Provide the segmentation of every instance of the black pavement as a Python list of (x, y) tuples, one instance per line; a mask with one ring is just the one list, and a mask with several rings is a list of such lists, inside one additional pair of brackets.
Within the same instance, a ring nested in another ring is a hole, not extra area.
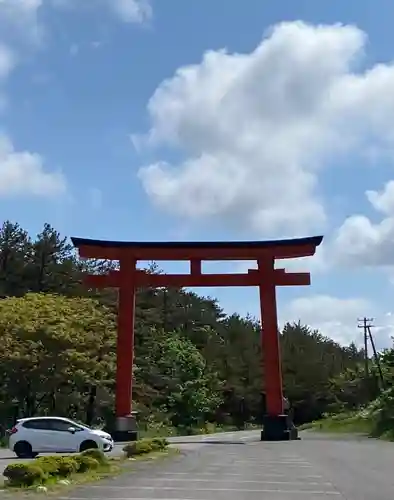
[(356, 437), (346, 439), (341, 436), (325, 436), (321, 434), (302, 433), (302, 441), (275, 443), (259, 442), (257, 432), (244, 432), (202, 437), (178, 438), (176, 446), (183, 450), (181, 455), (162, 460), (136, 463), (133, 471), (112, 480), (77, 488), (63, 496), (61, 500), (161, 500), (266, 500), (301, 499), (392, 500), (394, 496), (394, 444)]

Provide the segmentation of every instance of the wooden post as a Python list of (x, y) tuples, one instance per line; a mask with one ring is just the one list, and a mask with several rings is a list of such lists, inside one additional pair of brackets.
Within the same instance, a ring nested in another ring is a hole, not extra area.
[(116, 389), (115, 402), (117, 440), (131, 439), (130, 433), (136, 432), (135, 421), (132, 410), (132, 384), (134, 352), (134, 329), (135, 307), (135, 281), (136, 261), (131, 259), (125, 259), (120, 261), (119, 285), (118, 300), (118, 321), (117, 354)]
[(281, 361), (277, 317), (276, 291), (274, 265), (274, 257), (258, 260), (258, 269), (262, 283), (259, 285), (261, 314), (262, 332), (261, 339), (264, 370), (266, 401), (267, 415), (274, 416), (282, 415), (284, 411), (283, 404), (282, 374), (281, 367)]

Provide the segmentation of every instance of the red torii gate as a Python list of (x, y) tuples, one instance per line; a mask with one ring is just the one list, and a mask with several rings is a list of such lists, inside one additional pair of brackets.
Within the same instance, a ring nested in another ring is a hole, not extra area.
[[(276, 286), (310, 285), (310, 273), (287, 273), (285, 269), (275, 269), (275, 259), (286, 259), (312, 256), (322, 241), (322, 236), (306, 238), (268, 241), (236, 242), (122, 242), (72, 238), (72, 242), (78, 250), (81, 258), (105, 259), (119, 261), (119, 270), (113, 271), (106, 275), (86, 275), (84, 282), (89, 288), (118, 288), (119, 292), (116, 385), (116, 430), (113, 437), (119, 441), (135, 439), (137, 435), (134, 414), (132, 410), (132, 378), (134, 341), (135, 292), (137, 288), (170, 286), (179, 287), (259, 286), (262, 328), (261, 338), (265, 376), (266, 409), (261, 436), (261, 440), (278, 440), (289, 439), (295, 434), (291, 432), (292, 424), (284, 413), (282, 384), (281, 361), (277, 319)], [(258, 268), (250, 270), (246, 273), (226, 274), (202, 274), (202, 261), (237, 260), (257, 261)], [(179, 261), (190, 261), (190, 274), (151, 274), (137, 268), (137, 261)]]

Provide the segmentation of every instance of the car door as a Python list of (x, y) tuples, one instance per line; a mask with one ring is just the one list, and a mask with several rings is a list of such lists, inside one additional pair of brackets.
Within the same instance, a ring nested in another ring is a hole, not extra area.
[(30, 443), (34, 452), (41, 452), (43, 453), (52, 451), (51, 450), (52, 434), (51, 423), (50, 419), (46, 418), (41, 418), (37, 419), (29, 420), (22, 424), (26, 436), (26, 440)]
[[(74, 452), (79, 450), (79, 438), (78, 434), (79, 428), (71, 422), (66, 420), (60, 419), (51, 419), (51, 429), (53, 437), (52, 442), (52, 452)], [(76, 428), (76, 432), (74, 434), (69, 431), (70, 427)]]

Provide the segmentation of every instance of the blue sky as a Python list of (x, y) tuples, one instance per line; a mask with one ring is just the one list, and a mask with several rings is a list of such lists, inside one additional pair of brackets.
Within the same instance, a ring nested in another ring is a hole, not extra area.
[[(109, 239), (144, 240), (215, 240), (262, 239), (325, 234), (325, 241), (315, 258), (298, 264), (286, 263), (289, 269), (311, 270), (313, 287), (278, 291), (280, 321), (301, 319), (343, 343), (358, 339), (357, 316), (375, 316), (379, 346), (389, 345), (392, 332), (394, 213), (393, 153), (394, 149), (394, 81), (392, 20), (394, 4), (388, 0), (363, 1), (357, 3), (333, 1), (294, 1), (156, 0), (0, 0), (0, 206), (2, 218), (16, 221), (34, 234), (48, 221), (64, 235)], [(226, 311), (259, 314), (256, 290), (202, 290), (218, 297)], [(242, 263), (212, 266), (220, 271), (243, 270)], [(172, 263), (168, 270), (185, 269)]]

